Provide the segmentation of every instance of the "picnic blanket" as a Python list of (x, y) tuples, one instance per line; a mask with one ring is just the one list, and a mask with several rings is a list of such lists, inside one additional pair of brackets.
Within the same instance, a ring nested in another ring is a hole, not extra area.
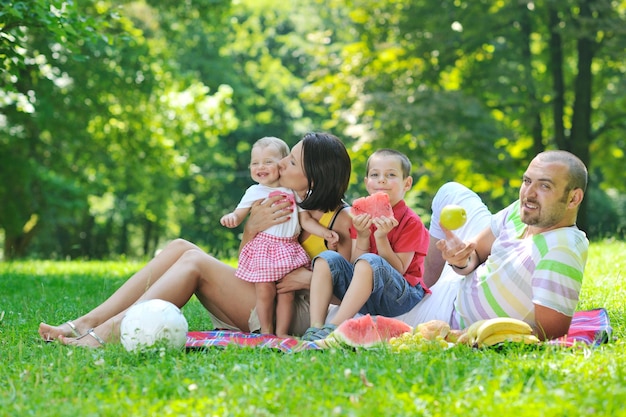
[(227, 330), (212, 330), (210, 331), (196, 331), (188, 332), (186, 346), (187, 349), (214, 347), (239, 346), (240, 347), (251, 347), (274, 348), (286, 353), (291, 353), (304, 350), (317, 349), (321, 349), (316, 343), (304, 341), (294, 338), (280, 338), (273, 335), (263, 334), (249, 333)]
[(610, 342), (612, 335), (612, 329), (607, 311), (603, 308), (575, 312), (568, 332), (564, 337), (552, 340), (547, 343), (552, 344), (566, 346), (573, 346), (574, 344), (581, 343), (594, 346)]
[[(248, 333), (226, 330), (213, 330), (209, 331), (193, 331), (187, 333), (186, 348), (193, 349), (230, 346), (272, 348), (287, 353), (291, 353), (313, 349), (321, 349), (316, 343), (304, 341), (294, 338), (279, 338), (273, 335)], [(560, 338), (549, 341), (548, 345), (573, 346), (578, 344), (594, 346), (606, 343), (611, 340), (612, 330), (607, 311), (603, 308), (580, 311), (574, 313), (568, 334)]]

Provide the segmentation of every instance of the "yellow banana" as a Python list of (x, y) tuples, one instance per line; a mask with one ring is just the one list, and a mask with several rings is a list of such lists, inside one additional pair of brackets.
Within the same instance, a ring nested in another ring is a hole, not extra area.
[(476, 341), (478, 328), (484, 323), (488, 320), (480, 320), (473, 323), (468, 327), (467, 328), (465, 334), (467, 335), (463, 338), (468, 344), (473, 345)]
[(532, 329), (529, 324), (518, 319), (501, 317), (487, 320), (478, 327), (476, 335), (475, 343), (481, 344), (485, 339), (492, 335), (499, 334), (517, 334), (528, 335), (532, 334)]
[(535, 336), (531, 334), (509, 333), (497, 333), (489, 336), (481, 340), (478, 344), (479, 347), (483, 347), (492, 346), (501, 343), (507, 342), (511, 342), (529, 344), (534, 344), (539, 343), (539, 339)]

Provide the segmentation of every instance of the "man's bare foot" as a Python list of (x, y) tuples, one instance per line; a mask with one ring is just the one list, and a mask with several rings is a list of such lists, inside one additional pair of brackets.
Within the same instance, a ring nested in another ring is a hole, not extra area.
[(61, 336), (72, 337), (77, 337), (81, 335), (80, 331), (77, 328), (71, 321), (67, 322), (57, 326), (52, 326), (45, 323), (41, 322), (39, 328), (39, 333), (42, 338), (46, 341), (53, 341)]
[(57, 338), (62, 344), (66, 345), (84, 347), (95, 348), (99, 348), (105, 346), (105, 340), (97, 334), (95, 333), (94, 329), (89, 329), (86, 333), (81, 336), (77, 337), (69, 337), (61, 335)]

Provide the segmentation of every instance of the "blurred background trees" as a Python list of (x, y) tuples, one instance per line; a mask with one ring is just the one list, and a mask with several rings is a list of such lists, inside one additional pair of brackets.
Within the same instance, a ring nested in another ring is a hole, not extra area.
[(353, 182), (346, 200), (363, 195), (364, 162), (373, 148), (392, 147), (407, 153), (414, 163), (415, 186), (407, 198), (427, 222), (432, 194), (444, 181), (457, 180), (479, 191), (495, 211), (516, 197), (523, 169), (538, 150), (558, 148), (572, 151), (589, 165), (591, 181), (579, 223), (591, 238), (623, 237), (626, 231), (626, 202), (623, 175), (626, 123), (626, 60), (626, 2), (602, 0), (548, 0), (506, 2), (491, 0), (442, 0), (436, 3), (423, 0), (300, 0), (296, 2), (261, 0), (206, 0), (14, 1), (0, 0), (0, 240), (5, 248), (3, 257), (92, 258), (150, 256), (169, 239), (183, 236), (218, 256), (235, 256), (240, 229), (230, 230), (219, 226), (219, 216), (232, 209), (251, 182), (247, 168), (251, 143), (264, 135), (280, 136), (293, 146), (307, 130), (327, 130), (342, 138), (353, 156)]

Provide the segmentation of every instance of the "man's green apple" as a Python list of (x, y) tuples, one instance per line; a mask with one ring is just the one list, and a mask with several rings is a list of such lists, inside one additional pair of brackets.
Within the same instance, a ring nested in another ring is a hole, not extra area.
[(447, 205), (443, 207), (441, 212), (439, 221), (440, 225), (449, 230), (455, 230), (463, 226), (467, 219), (467, 215), (465, 210), (463, 207), (456, 205)]

